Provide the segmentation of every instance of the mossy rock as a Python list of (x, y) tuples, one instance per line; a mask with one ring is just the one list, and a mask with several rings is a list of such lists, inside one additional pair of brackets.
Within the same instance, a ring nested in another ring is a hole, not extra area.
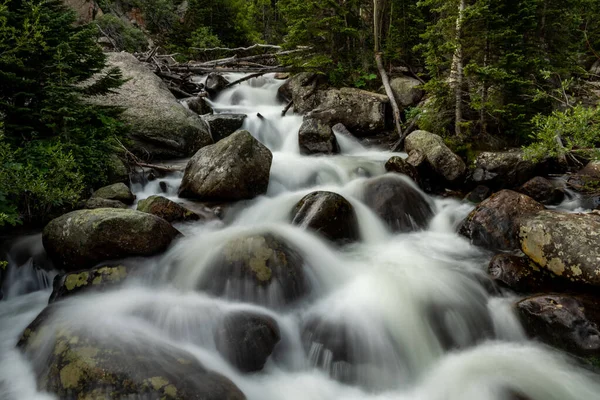
[(93, 210), (82, 210), (71, 212), (53, 220), (45, 227), (42, 238), (45, 249), (57, 268), (69, 271), (77, 271), (94, 266), (100, 262), (134, 256), (150, 256), (164, 251), (179, 233), (166, 221), (153, 215), (132, 210), (102, 208)]
[(112, 184), (117, 183), (129, 184), (129, 172), (125, 164), (118, 156), (113, 154), (109, 158), (109, 162), (107, 166), (107, 174), (108, 182)]
[(127, 186), (123, 183), (118, 183), (98, 189), (93, 193), (92, 198), (97, 198), (109, 200), (114, 200), (119, 201), (125, 204), (133, 204), (136, 197)]
[(169, 222), (188, 221), (199, 220), (200, 216), (192, 211), (162, 196), (154, 195), (138, 202), (137, 210), (143, 212), (155, 215)]
[(126, 209), (129, 207), (122, 202), (117, 200), (110, 200), (98, 197), (94, 197), (86, 201), (84, 207), (87, 209), (110, 208), (115, 208)]
[[(307, 294), (309, 289), (304, 269), (304, 261), (300, 254), (283, 240), (272, 234), (243, 236), (229, 241), (223, 247), (199, 282), (198, 289), (203, 290), (218, 296), (225, 296), (264, 305), (283, 305), (277, 303), (290, 304)], [(271, 298), (271, 294), (275, 295), (276, 299)]]
[(122, 265), (115, 266), (104, 266), (88, 270), (63, 274), (55, 278), (53, 285), (53, 290), (49, 302), (51, 303), (60, 299), (84, 292), (85, 293), (92, 291), (100, 291), (113, 288), (124, 281), (128, 277), (131, 272), (132, 268)]

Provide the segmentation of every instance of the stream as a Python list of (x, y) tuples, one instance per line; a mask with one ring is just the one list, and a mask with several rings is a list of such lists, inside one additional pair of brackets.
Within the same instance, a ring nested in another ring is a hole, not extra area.
[[(491, 289), (485, 272), (492, 254), (473, 246), (455, 231), (474, 206), (457, 200), (427, 196), (436, 214), (426, 230), (395, 235), (364, 203), (363, 186), (366, 179), (385, 174), (384, 164), (394, 153), (374, 148), (366, 148), (353, 138), (335, 133), (342, 153), (334, 156), (300, 156), (297, 133), (303, 116), (281, 114), (284, 104), (277, 98), (277, 89), (283, 82), (268, 74), (223, 91), (211, 105), (216, 113), (248, 114), (243, 127), (274, 153), (267, 195), (229, 207), (223, 220), (180, 223), (174, 226), (186, 235), (161, 256), (136, 260), (145, 271), (113, 291), (81, 295), (63, 300), (57, 318), (64, 318), (101, 336), (118, 338), (128, 344), (152, 351), (152, 347), (166, 345), (192, 353), (205, 366), (231, 379), (250, 400), (355, 400), (600, 400), (600, 379), (563, 354), (526, 337), (511, 307), (516, 298), (512, 293)], [(18, 238), (9, 252), (9, 265), (0, 303), (0, 400), (52, 400), (55, 396), (37, 391), (32, 365), (37, 360), (26, 360), (15, 347), (22, 332), (47, 305), (55, 273), (35, 268), (46, 264), (40, 234)], [(268, 290), (255, 290), (233, 280), (220, 298), (197, 290), (198, 283), (210, 279), (210, 262), (228, 240), (250, 233), (273, 233), (294, 247), (303, 256), (310, 289), (307, 296), (290, 306), (284, 304), (283, 288), (274, 283)], [(234, 311), (251, 311), (270, 316), (278, 323), (282, 340), (260, 373), (244, 374), (228, 363), (217, 350), (213, 333), (222, 315)], [(357, 243), (338, 248), (312, 232), (290, 224), (290, 211), (303, 196), (318, 190), (340, 193), (353, 205), (358, 220), (361, 240)], [(138, 201), (158, 193), (178, 202), (177, 190), (183, 174), (175, 174), (150, 182), (131, 184)], [(346, 359), (317, 337), (307, 347), (305, 328), (307, 320), (317, 327), (316, 332), (333, 332), (335, 345), (345, 347)], [(167, 182), (167, 194), (161, 191), (159, 180)], [(228, 79), (233, 81), (243, 75), (231, 74)]]

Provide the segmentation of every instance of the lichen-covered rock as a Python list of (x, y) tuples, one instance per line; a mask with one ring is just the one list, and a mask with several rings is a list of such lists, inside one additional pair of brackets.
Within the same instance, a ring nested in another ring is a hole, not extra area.
[(131, 268), (123, 265), (115, 266), (103, 266), (89, 270), (67, 273), (55, 278), (53, 285), (53, 290), (49, 302), (51, 303), (60, 299), (74, 295), (82, 292), (99, 291), (113, 288), (118, 284), (124, 281), (129, 275)]
[(202, 200), (231, 201), (253, 198), (266, 192), (269, 184), (270, 169), (272, 161), (272, 153), (248, 132), (243, 130), (237, 132), (215, 144), (204, 148), (198, 151), (187, 164), (179, 192), (180, 197), (195, 198)]
[(532, 178), (537, 174), (539, 168), (538, 164), (530, 160), (526, 160), (522, 151), (518, 149), (500, 152), (483, 152), (478, 155), (475, 162), (475, 168), (471, 175), (471, 180), (477, 184), (482, 184), (496, 189), (511, 188), (517, 187)]
[(210, 97), (215, 97), (219, 93), (230, 83), (224, 76), (219, 73), (212, 72), (208, 75), (205, 82), (205, 88), (207, 92), (212, 96)]
[(121, 183), (128, 184), (130, 180), (129, 177), (129, 172), (125, 164), (118, 156), (113, 154), (109, 158), (109, 162), (107, 168), (107, 173), (108, 183)]
[(418, 186), (420, 183), (419, 175), (415, 166), (412, 165), (402, 158), (398, 156), (391, 157), (386, 163), (385, 166), (386, 171), (391, 172), (402, 174), (407, 176), (413, 180)]
[(531, 179), (521, 186), (517, 191), (526, 195), (543, 204), (558, 204), (564, 199), (565, 193), (563, 189), (553, 182), (545, 178), (537, 176)]
[(573, 282), (596, 286), (600, 286), (600, 216), (593, 214), (576, 214), (545, 211), (531, 216), (521, 221), (518, 232), (521, 250), (535, 263), (555, 276)]
[(199, 96), (194, 97), (189, 97), (180, 101), (187, 106), (190, 110), (199, 115), (212, 114), (213, 110), (208, 104), (205, 99), (205, 97)]
[(295, 206), (292, 212), (292, 224), (315, 231), (334, 242), (341, 243), (346, 243), (358, 240), (360, 236), (357, 216), (352, 205), (342, 196), (336, 193), (330, 192), (321, 191), (311, 193), (302, 198)]
[(406, 76), (391, 78), (390, 85), (395, 98), (399, 106), (406, 107), (417, 105), (424, 95), (424, 90), (420, 88), (421, 82), (414, 78)]
[(516, 308), (523, 326), (529, 335), (553, 346), (580, 356), (589, 357), (600, 357), (600, 302), (597, 297), (585, 296), (574, 296), (558, 294), (543, 294), (523, 299), (516, 304)]
[(122, 183), (117, 183), (115, 184), (100, 188), (93, 193), (92, 198), (98, 198), (108, 200), (114, 200), (119, 201), (125, 204), (133, 204), (136, 197), (126, 185)]
[(123, 335), (101, 329), (99, 333), (54, 318), (52, 312), (44, 311), (24, 332), (18, 345), (32, 362), (37, 381), (38, 389), (51, 393), (64, 400), (87, 399), (130, 399), (197, 400), (244, 400), (245, 396), (228, 378), (207, 369), (192, 355), (180, 349), (144, 336)]
[(278, 324), (274, 319), (266, 315), (256, 314), (248, 312), (234, 312), (226, 315), (215, 333), (215, 340), (218, 351), (231, 363), (243, 372), (256, 372), (262, 370), (267, 360), (272, 353), (275, 347), (281, 338)]
[(239, 300), (247, 301), (270, 306), (279, 306), (292, 303), (308, 293), (309, 289), (308, 282), (304, 269), (304, 260), (300, 254), (283, 240), (272, 234), (241, 236), (226, 243), (199, 282), (198, 289), (203, 290), (218, 296), (225, 296)]
[(190, 221), (195, 220), (199, 220), (200, 216), (192, 211), (162, 196), (154, 195), (138, 202), (137, 209), (139, 211), (155, 215), (169, 222)]
[(246, 117), (246, 114), (214, 114), (204, 116), (203, 119), (209, 125), (212, 138), (215, 143), (229, 136), (241, 128)]
[(489, 197), (492, 193), (491, 189), (486, 186), (482, 185), (478, 185), (478, 186), (474, 188), (471, 192), (468, 193), (465, 199), (470, 202), (477, 204), (481, 203), (483, 201)]
[(503, 190), (496, 193), (478, 205), (463, 222), (459, 232), (471, 240), (472, 244), (492, 250), (515, 250), (519, 248), (519, 219), (544, 210), (544, 206), (527, 196), (510, 190)]
[(299, 129), (298, 138), (300, 150), (301, 154), (309, 155), (318, 154), (334, 154), (339, 153), (339, 147), (335, 136), (330, 126), (316, 119), (309, 117), (305, 117), (301, 126)]
[(517, 292), (526, 293), (531, 293), (551, 291), (557, 287), (548, 273), (542, 270), (526, 257), (503, 253), (493, 257), (488, 267), (488, 273), (495, 283), (501, 286), (509, 288)]
[(102, 198), (91, 198), (85, 202), (84, 208), (89, 209), (110, 208), (114, 208), (127, 209), (129, 206), (120, 201), (116, 200), (110, 200)]
[(418, 189), (415, 185), (406, 178), (399, 175), (389, 174), (383, 176), (370, 179), (365, 182), (363, 197), (365, 204), (371, 208), (394, 232), (408, 232), (426, 228), (427, 225), (433, 216), (433, 208), (427, 197), (422, 193)]
[(97, 104), (121, 107), (125, 109), (122, 115), (125, 122), (129, 125), (133, 152), (144, 158), (166, 159), (191, 156), (199, 149), (212, 143), (207, 125), (194, 113), (180, 104), (159, 77), (143, 63), (139, 62), (133, 55), (121, 51), (121, 53), (108, 53), (107, 63), (109, 67), (119, 67), (127, 81), (112, 94), (92, 98), (88, 101)]
[(446, 145), (441, 137), (426, 131), (418, 130), (408, 135), (405, 140), (405, 151), (409, 153), (414, 150), (418, 151), (423, 154), (427, 162), (435, 173), (444, 180), (451, 183), (456, 182), (464, 175), (466, 168), (464, 161), (457, 155), (452, 152)]
[(46, 251), (57, 267), (69, 271), (75, 271), (95, 266), (99, 262), (133, 256), (150, 256), (165, 250), (171, 242), (179, 233), (166, 221), (153, 215), (132, 210), (116, 209), (97, 209), (93, 210), (80, 210), (69, 213), (53, 220), (45, 227), (43, 234), (43, 243)]

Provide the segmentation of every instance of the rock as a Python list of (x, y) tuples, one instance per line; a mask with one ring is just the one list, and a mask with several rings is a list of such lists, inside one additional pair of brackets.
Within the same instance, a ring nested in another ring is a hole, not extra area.
[(600, 205), (600, 161), (592, 161), (586, 165), (583, 169), (572, 175), (568, 178), (567, 183), (572, 189), (580, 193), (580, 197), (581, 207), (587, 209), (598, 209)]
[(199, 283), (198, 289), (220, 296), (226, 295), (239, 300), (248, 301), (264, 305), (279, 306), (292, 303), (308, 293), (309, 289), (308, 280), (305, 276), (303, 259), (297, 251), (277, 236), (271, 234), (243, 236), (227, 242), (214, 260), (208, 270)]
[(192, 97), (181, 100), (190, 110), (199, 115), (212, 114), (213, 110), (207, 103), (204, 97), (198, 96), (196, 97)]
[(210, 132), (215, 143), (229, 136), (241, 128), (246, 117), (246, 114), (216, 114), (212, 115), (207, 115), (203, 117), (204, 121), (207, 122), (210, 127)]
[(129, 275), (131, 268), (121, 265), (116, 266), (104, 266), (90, 270), (68, 273), (56, 277), (53, 284), (53, 291), (50, 297), (49, 303), (83, 292), (87, 293), (92, 290), (100, 291), (113, 288), (118, 284), (124, 281)]
[(357, 216), (352, 205), (342, 196), (336, 193), (320, 191), (311, 193), (301, 199), (295, 206), (292, 212), (292, 224), (315, 231), (332, 241), (342, 244), (359, 240), (360, 236)]
[(470, 239), (472, 244), (492, 250), (515, 250), (519, 248), (519, 220), (530, 215), (544, 210), (544, 206), (527, 196), (510, 190), (502, 190), (479, 204), (462, 223), (460, 233)]
[(408, 135), (405, 140), (405, 151), (410, 154), (411, 151), (416, 150), (423, 154), (427, 162), (435, 173), (444, 180), (450, 183), (456, 182), (463, 177), (466, 169), (466, 165), (460, 157), (452, 152), (445, 144), (440, 136), (425, 131), (419, 130)]
[(474, 189), (466, 196), (466, 200), (476, 204), (480, 203), (489, 197), (492, 193), (491, 189), (486, 186), (482, 185), (479, 185)]
[(364, 201), (394, 232), (408, 232), (426, 228), (430, 220), (434, 216), (432, 206), (426, 196), (419, 191), (410, 181), (398, 175), (390, 174), (366, 180), (364, 188)]
[(395, 156), (392, 157), (386, 162), (385, 167), (386, 171), (391, 172), (402, 174), (407, 176), (412, 179), (415, 183), (419, 184), (420, 182), (419, 176), (417, 170), (413, 165), (409, 163), (401, 157)]
[(146, 65), (140, 62), (132, 54), (122, 53), (109, 53), (107, 61), (109, 67), (119, 67), (125, 79), (130, 79), (120, 88), (115, 90), (115, 93), (89, 99), (90, 103), (124, 108), (123, 119), (129, 125), (132, 142), (131, 150), (139, 156), (145, 158), (163, 159), (187, 157), (192, 155), (199, 149), (212, 143), (207, 125), (193, 112), (187, 109), (179, 103), (160, 78), (153, 73)]
[(179, 192), (180, 197), (195, 198), (202, 200), (231, 201), (253, 198), (266, 192), (269, 184), (270, 169), (272, 161), (272, 153), (248, 132), (243, 130), (237, 132), (215, 144), (199, 150), (187, 164)]
[(290, 76), (290, 74), (288, 73), (277, 73), (274, 75), (274, 79), (281, 80), (285, 80), (289, 78)]
[(126, 209), (129, 207), (122, 202), (117, 200), (110, 200), (102, 198), (92, 198), (87, 200), (85, 204), (85, 209), (111, 208), (115, 208)]
[(103, 15), (103, 13), (96, 1), (80, 0), (64, 0), (64, 4), (70, 8), (74, 11), (77, 18), (77, 24), (87, 24), (92, 22)]
[(110, 331), (110, 327), (100, 327), (98, 335), (92, 328), (84, 329), (63, 316), (63, 321), (54, 318), (48, 307), (23, 333), (18, 345), (29, 359), (36, 359), (32, 364), (37, 381), (38, 390), (51, 393), (62, 399), (134, 399), (195, 400), (244, 400), (245, 396), (229, 379), (213, 371), (207, 370), (192, 354), (139, 332), (135, 336)]
[(213, 98), (227, 86), (230, 82), (224, 77), (221, 74), (213, 72), (208, 75), (205, 82), (205, 89)]
[(335, 136), (330, 126), (327, 125), (316, 119), (308, 117), (305, 117), (301, 126), (299, 129), (298, 138), (300, 150), (301, 154), (309, 155), (318, 154), (337, 154), (340, 150)]
[(114, 209), (98, 209), (94, 210), (82, 210), (71, 212), (53, 220), (46, 226), (43, 232), (43, 241), (44, 247), (57, 268), (69, 271), (74, 271), (92, 267), (100, 262), (115, 259), (133, 256), (150, 256), (164, 251), (179, 233), (166, 221), (153, 215), (132, 210)]
[(551, 181), (539, 176), (528, 181), (520, 187), (517, 191), (526, 195), (543, 204), (558, 204), (565, 198), (565, 192)]
[(526, 257), (502, 253), (493, 257), (488, 267), (488, 273), (493, 280), (501, 286), (506, 287), (520, 293), (532, 293), (552, 291), (555, 286), (550, 275), (540, 269)]
[(126, 185), (122, 183), (119, 183), (101, 188), (95, 191), (92, 196), (93, 199), (96, 198), (108, 200), (114, 200), (119, 201), (126, 204), (133, 204), (136, 197)]
[(522, 325), (528, 334), (550, 345), (583, 357), (600, 357), (600, 302), (597, 297), (585, 296), (574, 296), (558, 294), (544, 294), (530, 297), (519, 301), (516, 306)]
[(421, 82), (414, 78), (406, 76), (391, 78), (390, 85), (395, 98), (399, 106), (405, 107), (414, 106), (418, 104), (426, 93), (420, 88)]
[(137, 206), (137, 210), (143, 212), (155, 215), (169, 222), (189, 221), (198, 220), (200, 219), (199, 215), (172, 201), (164, 197), (155, 195), (140, 201)]
[(275, 320), (269, 316), (244, 312), (235, 312), (225, 316), (221, 324), (215, 333), (215, 340), (218, 351), (231, 363), (243, 372), (256, 372), (262, 370), (267, 360), (280, 340), (280, 330)]
[(600, 237), (600, 216), (595, 214), (575, 214), (543, 211), (522, 220), (518, 230), (521, 249), (533, 262), (562, 280), (600, 287), (600, 247), (598, 246)]
[(318, 77), (315, 73), (303, 72), (290, 77), (278, 90), (278, 96), (285, 101), (288, 102), (293, 100), (296, 111), (304, 113), (310, 111), (315, 107), (314, 98), (314, 89), (318, 82)]
[(130, 179), (129, 176), (129, 172), (126, 166), (122, 160), (118, 156), (113, 154), (109, 158), (109, 163), (107, 167), (107, 175), (108, 183), (112, 184), (117, 183), (129, 184)]
[(471, 180), (476, 184), (482, 184), (497, 189), (510, 188), (514, 188), (519, 186), (526, 182), (538, 173), (539, 165), (530, 160), (526, 160), (523, 153), (520, 149), (515, 149), (510, 151), (498, 152), (483, 152), (478, 155), (475, 162), (475, 168), (471, 176)]

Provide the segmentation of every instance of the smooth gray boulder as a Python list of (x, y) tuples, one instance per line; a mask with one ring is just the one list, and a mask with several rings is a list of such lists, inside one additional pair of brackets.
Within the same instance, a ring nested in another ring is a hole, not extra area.
[(95, 199), (114, 200), (119, 201), (125, 204), (133, 204), (136, 197), (126, 185), (122, 183), (117, 183), (112, 185), (106, 186), (99, 189), (94, 192), (91, 198)]
[(425, 93), (420, 87), (422, 83), (418, 80), (414, 78), (406, 76), (392, 78), (390, 81), (390, 85), (395, 98), (399, 106), (408, 107), (417, 105), (423, 97)]
[(162, 196), (154, 195), (140, 201), (137, 206), (137, 210), (143, 212), (155, 215), (169, 222), (175, 222), (199, 220), (200, 216), (194, 212)]
[(413, 150), (420, 152), (435, 173), (448, 182), (456, 182), (464, 175), (466, 168), (464, 161), (457, 155), (451, 151), (440, 136), (423, 130), (418, 130), (408, 135), (405, 140), (405, 151), (410, 154)]
[(298, 137), (300, 152), (305, 155), (324, 154), (334, 154), (339, 153), (339, 147), (335, 136), (330, 126), (317, 119), (309, 117), (305, 117), (301, 126), (299, 129)]
[(206, 115), (201, 118), (209, 125), (212, 138), (215, 143), (229, 136), (241, 128), (246, 117), (246, 114), (215, 114), (211, 115)]
[(471, 179), (475, 184), (480, 184), (499, 189), (506, 188), (514, 188), (523, 184), (535, 176), (538, 170), (538, 164), (525, 158), (524, 153), (519, 149), (499, 152), (483, 152), (478, 155), (475, 162), (475, 167), (471, 175)]

